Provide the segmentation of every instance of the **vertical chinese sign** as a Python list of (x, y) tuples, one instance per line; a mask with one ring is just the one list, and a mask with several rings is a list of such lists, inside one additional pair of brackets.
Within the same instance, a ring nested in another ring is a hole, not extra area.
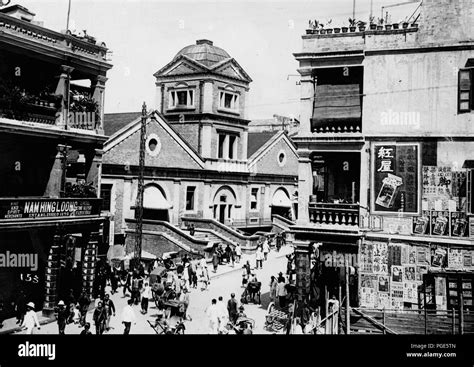
[(373, 145), (372, 168), (372, 212), (379, 214), (399, 213), (414, 214), (418, 214), (420, 210), (419, 202), (421, 197), (420, 192), (420, 149), (419, 144), (393, 143), (383, 144), (377, 143)]

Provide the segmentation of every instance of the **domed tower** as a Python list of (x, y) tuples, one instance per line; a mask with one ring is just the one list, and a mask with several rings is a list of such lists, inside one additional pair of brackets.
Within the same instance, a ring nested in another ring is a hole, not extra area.
[(205, 40), (198, 40), (195, 44), (187, 46), (178, 52), (171, 62), (154, 74), (156, 81), (156, 109), (164, 115), (171, 126), (199, 152), (202, 157), (210, 159), (239, 160), (247, 160), (247, 126), (249, 122), (246, 118), (245, 103), (251, 79), (238, 63), (223, 49), (213, 45), (213, 41)]

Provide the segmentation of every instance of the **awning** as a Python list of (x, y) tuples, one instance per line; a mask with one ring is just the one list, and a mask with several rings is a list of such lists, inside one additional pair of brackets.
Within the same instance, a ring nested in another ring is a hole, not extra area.
[(282, 190), (277, 190), (274, 195), (273, 197), (271, 206), (290, 208), (292, 207), (292, 203), (287, 194)]
[(143, 207), (147, 209), (164, 210), (169, 210), (172, 206), (167, 200), (164, 196), (160, 189), (154, 186), (150, 186), (144, 189), (144, 194), (143, 203)]
[(474, 167), (474, 160), (465, 160), (462, 168), (467, 169), (473, 169)]

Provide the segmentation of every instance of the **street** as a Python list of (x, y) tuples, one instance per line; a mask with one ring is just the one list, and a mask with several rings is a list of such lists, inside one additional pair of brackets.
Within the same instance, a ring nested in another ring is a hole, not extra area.
[[(223, 265), (219, 267), (217, 275), (210, 270), (211, 281), (207, 290), (201, 291), (199, 287), (190, 291), (190, 303), (187, 314), (193, 319), (185, 322), (186, 334), (208, 334), (208, 327), (209, 321), (205, 313), (213, 298), (223, 297), (226, 305), (231, 293), (235, 293), (240, 307), (240, 297), (244, 289), (241, 285), (243, 271), (241, 267), (248, 258), (252, 266), (255, 266), (254, 255), (243, 256), (241, 263), (236, 265), (233, 269), (228, 265)], [(262, 270), (255, 270), (258, 281), (262, 282), (261, 297), (261, 305), (251, 303), (244, 306), (247, 317), (252, 318), (255, 322), (254, 334), (271, 334), (264, 329), (265, 317), (269, 302), (269, 286), (271, 274), (277, 276), (280, 271), (285, 273), (287, 260), (285, 255), (290, 252), (292, 248), (286, 247), (278, 253), (272, 251), (269, 255), (268, 260), (264, 262)], [(150, 300), (148, 314), (144, 315), (140, 312), (140, 305), (133, 306), (136, 316), (136, 324), (132, 325), (130, 334), (156, 334), (147, 321), (154, 323), (157, 309), (154, 303)], [(110, 323), (111, 329), (103, 334), (123, 334), (124, 327), (121, 321), (121, 312), (130, 296), (123, 297), (122, 287), (119, 292), (111, 296), (116, 308), (116, 315), (112, 318)], [(56, 321), (42, 326), (40, 330), (35, 330), (35, 334), (58, 334), (58, 326)], [(68, 324), (66, 328), (65, 334), (78, 334), (84, 329), (74, 324)], [(93, 308), (87, 315), (86, 321), (91, 323), (91, 332), (95, 335), (95, 327), (92, 320)], [(110, 293), (109, 285), (106, 293)], [(221, 271), (227, 271), (220, 275)]]

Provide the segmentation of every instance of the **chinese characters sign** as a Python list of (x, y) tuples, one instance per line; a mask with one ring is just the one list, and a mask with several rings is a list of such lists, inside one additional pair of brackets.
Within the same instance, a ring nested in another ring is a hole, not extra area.
[(419, 212), (419, 174), (420, 170), (419, 167), (420, 161), (419, 156), (420, 150), (418, 144), (406, 144), (396, 143), (382, 144), (378, 143), (373, 145), (373, 179), (372, 212), (381, 213), (412, 213), (414, 214)]

